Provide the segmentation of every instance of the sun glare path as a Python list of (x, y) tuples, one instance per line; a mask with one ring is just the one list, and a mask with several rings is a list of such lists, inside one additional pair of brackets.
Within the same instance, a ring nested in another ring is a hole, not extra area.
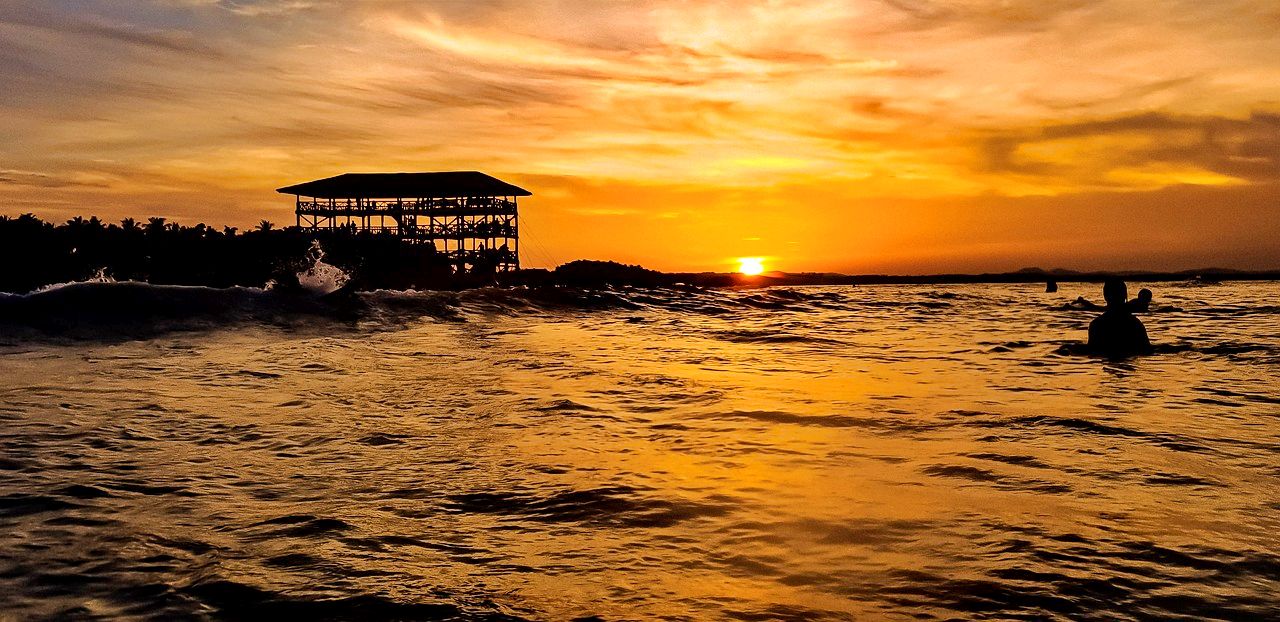
[(739, 265), (738, 271), (742, 274), (750, 276), (758, 275), (764, 273), (764, 258), (760, 257), (743, 257), (738, 259)]

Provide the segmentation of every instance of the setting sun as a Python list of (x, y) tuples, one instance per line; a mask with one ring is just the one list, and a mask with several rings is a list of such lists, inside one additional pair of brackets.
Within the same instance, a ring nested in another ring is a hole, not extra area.
[(760, 257), (744, 257), (738, 259), (739, 263), (738, 272), (745, 275), (752, 276), (764, 273), (764, 258)]

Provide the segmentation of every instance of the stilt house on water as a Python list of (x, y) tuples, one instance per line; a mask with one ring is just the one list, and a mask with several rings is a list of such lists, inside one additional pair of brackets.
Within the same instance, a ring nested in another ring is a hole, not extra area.
[(519, 251), (517, 197), (532, 195), (529, 191), (479, 172), (461, 171), (457, 172), (383, 173), (350, 173), (280, 188), (276, 192), (296, 196), (296, 224), (300, 229), (317, 233), (345, 229), (350, 232), (393, 235), (408, 244), (427, 244), (446, 257), (459, 273), (480, 270), (511, 271), (519, 269)]

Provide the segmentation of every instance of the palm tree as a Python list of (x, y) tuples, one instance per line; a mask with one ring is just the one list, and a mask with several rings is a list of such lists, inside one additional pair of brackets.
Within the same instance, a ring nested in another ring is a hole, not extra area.
[(139, 229), (138, 225), (136, 220), (130, 217), (127, 217), (121, 220), (121, 227), (123, 231), (128, 232), (133, 232)]
[(145, 232), (151, 235), (159, 235), (165, 232), (166, 228), (165, 225), (166, 219), (162, 217), (149, 217)]
[(265, 220), (261, 220), (258, 226), (258, 231), (263, 232), (267, 232), (271, 231), (274, 226), (274, 224), (264, 219)]

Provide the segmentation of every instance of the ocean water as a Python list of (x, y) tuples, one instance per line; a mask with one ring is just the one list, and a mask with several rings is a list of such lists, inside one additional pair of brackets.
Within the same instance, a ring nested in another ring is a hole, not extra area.
[(1153, 284), (1157, 310), (1142, 317), (1159, 353), (1125, 362), (1072, 355), (1093, 313), (1062, 307), (1079, 294), (1099, 298), (1098, 285), (1067, 284), (1055, 295), (1036, 285), (808, 287), (734, 291), (570, 291), (374, 292), (335, 300), (249, 288), (220, 290), (88, 282), (0, 300), (0, 619), (704, 620), (1277, 619), (1280, 598), (1280, 284)]

